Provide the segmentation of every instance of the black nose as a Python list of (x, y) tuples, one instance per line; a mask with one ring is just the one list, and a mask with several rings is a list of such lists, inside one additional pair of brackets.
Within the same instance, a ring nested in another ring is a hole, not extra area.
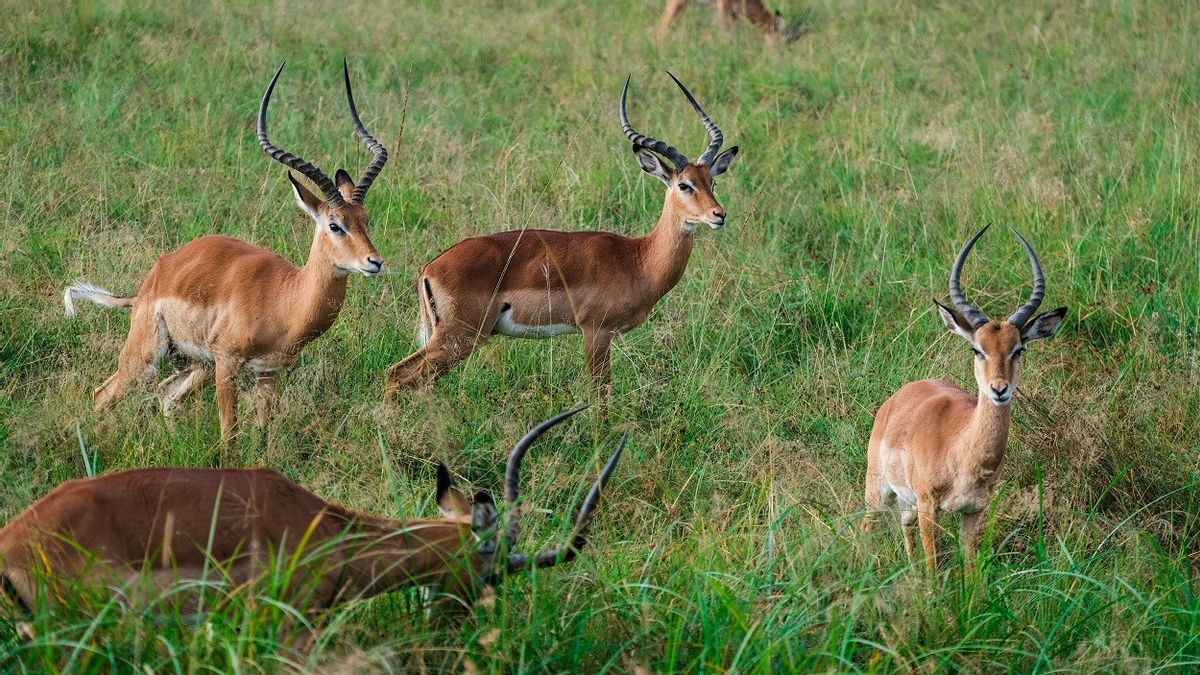
[(716, 219), (720, 220), (724, 220), (726, 216), (726, 212), (722, 209), (713, 209), (712, 214)]
[(367, 262), (372, 265), (378, 270), (382, 268), (383, 264), (383, 260), (370, 257), (368, 257)]
[(1003, 396), (1008, 390), (1008, 386), (1007, 384), (1002, 387), (998, 389), (994, 386), (991, 386), (992, 391), (998, 396)]

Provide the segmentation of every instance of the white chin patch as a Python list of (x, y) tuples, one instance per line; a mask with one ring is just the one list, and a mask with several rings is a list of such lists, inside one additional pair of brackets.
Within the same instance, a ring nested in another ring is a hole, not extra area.
[(1006, 406), (1010, 404), (1012, 400), (1011, 396), (1004, 399), (999, 399), (994, 397), (990, 397), (991, 401), (998, 407), (1002, 407)]
[(712, 230), (718, 230), (724, 227), (724, 223), (715, 223), (709, 222), (708, 225)]
[(690, 233), (694, 232), (697, 228), (697, 224), (693, 222), (689, 221), (684, 221), (682, 224), (682, 229), (686, 232)]

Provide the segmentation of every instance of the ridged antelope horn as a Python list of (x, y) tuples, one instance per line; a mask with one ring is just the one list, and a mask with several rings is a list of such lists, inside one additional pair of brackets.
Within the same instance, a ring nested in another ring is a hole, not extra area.
[(264, 151), (272, 158), (297, 171), (311, 180), (323, 193), (327, 202), (335, 208), (344, 205), (344, 199), (332, 181), (320, 170), (315, 166), (302, 158), (281, 149), (272, 144), (267, 133), (266, 115), (271, 96), (285, 64), (284, 62), (278, 69), (266, 90), (261, 102), (257, 123), (257, 140)]
[(710, 119), (684, 84), (669, 71), (667, 73), (683, 92), (704, 125), (711, 139), (710, 144), (697, 161), (697, 164), (711, 164), (723, 142), (723, 135), (720, 129)]
[(629, 123), (626, 108), (626, 102), (631, 76), (629, 75), (622, 91), (619, 110), (622, 128), (626, 136), (635, 146), (645, 148), (664, 156), (674, 164), (674, 169), (679, 169), (688, 164), (688, 159), (674, 147), (668, 144), (637, 132)]
[(388, 152), (384, 146), (367, 132), (362, 123), (354, 102), (347, 62), (344, 58), (344, 76), (347, 99), (351, 118), (356, 136), (364, 143), (373, 156), (372, 160), (356, 185), (352, 193), (352, 202), (362, 204), (368, 190), (388, 160)]
[(586, 544), (587, 529), (600, 497), (600, 493), (605, 486), (619, 461), (627, 440), (628, 432), (622, 435), (617, 448), (604, 467), (598, 480), (594, 483), (585, 499), (573, 528), (570, 543), (566, 546), (539, 552), (532, 557), (526, 554), (509, 554), (507, 562), (507, 573), (519, 572), (531, 567), (543, 568), (572, 561)]
[(547, 430), (574, 415), (588, 408), (589, 404), (584, 404), (539, 423), (515, 444), (510, 453), (506, 467), (504, 493), (506, 534), (508, 547), (514, 546), (519, 530), (519, 510), (517, 504), (519, 496), (519, 476), (522, 459), (533, 442)]
[(976, 329), (987, 323), (989, 319), (986, 314), (976, 308), (967, 300), (960, 287), (960, 277), (963, 265), (969, 253), (977, 241), (990, 227), (990, 222), (977, 232), (965, 245), (957, 256), (949, 278), (949, 295), (955, 306), (972, 327)]
[(1044, 297), (1045, 289), (1045, 280), (1041, 265), (1032, 247), (1018, 231), (1011, 227), (1010, 229), (1020, 242), (1027, 254), (1031, 265), (1034, 278), (1034, 286), (1028, 301), (1007, 319), (1007, 322), (1019, 328), (1023, 328), (1026, 323), (1038, 309)]

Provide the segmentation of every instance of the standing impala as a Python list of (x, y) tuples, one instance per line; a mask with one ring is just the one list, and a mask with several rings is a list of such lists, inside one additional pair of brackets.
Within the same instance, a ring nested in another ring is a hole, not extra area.
[(158, 259), (134, 297), (120, 297), (84, 282), (66, 288), (63, 299), (68, 316), (74, 314), (73, 301), (83, 299), (111, 307), (132, 307), (129, 333), (120, 355), (117, 371), (94, 391), (95, 410), (100, 411), (122, 398), (134, 383), (153, 379), (161, 359), (169, 353), (191, 362), (189, 367), (164, 379), (158, 386), (164, 414), (169, 417), (178, 401), (203, 387), (215, 374), (222, 441), (227, 447), (236, 431), (237, 377), (244, 368), (254, 373), (258, 426), (267, 424), (275, 397), (278, 372), (294, 364), (304, 346), (324, 333), (336, 319), (344, 301), (348, 274), (359, 273), (369, 277), (380, 272), (383, 262), (368, 236), (369, 220), (362, 201), (387, 160), (387, 150), (364, 129), (353, 100), (348, 70), (344, 63), (344, 77), (350, 116), (356, 134), (374, 156), (357, 185), (343, 169), (335, 174), (336, 183), (310, 163), (273, 145), (267, 135), (266, 116), (271, 95), (283, 68), (282, 64), (262, 97), (257, 124), (257, 140), (266, 154), (309, 178), (324, 194), (320, 199), (287, 171), (297, 205), (316, 222), (308, 261), (299, 268), (269, 250), (226, 236), (203, 236)]
[(634, 131), (625, 111), (629, 80), (624, 84), (619, 109), (622, 126), (642, 170), (661, 180), (667, 188), (659, 223), (647, 237), (627, 237), (603, 231), (573, 232), (522, 230), (466, 239), (451, 247), (421, 269), (418, 284), (420, 349), (387, 370), (389, 396), (399, 388), (436, 378), (465, 358), (494, 334), (528, 338), (541, 338), (581, 331), (590, 374), (603, 398), (607, 398), (610, 375), (609, 349), (614, 336), (640, 326), (660, 299), (677, 284), (685, 269), (693, 246), (694, 232), (701, 223), (715, 230), (724, 225), (726, 214), (714, 195), (714, 178), (730, 168), (739, 150), (736, 146), (717, 156), (724, 137), (683, 84), (671, 75), (703, 122), (712, 142), (694, 164), (672, 146)]
[(876, 416), (869, 443), (864, 497), (869, 510), (863, 524), (868, 529), (877, 511), (894, 502), (898, 503), (906, 551), (911, 559), (914, 553), (913, 526), (918, 526), (929, 571), (936, 571), (936, 522), (939, 512), (962, 512), (961, 533), (970, 566), (977, 554), (986, 510), (1001, 473), (1008, 440), (1012, 399), (1018, 384), (1021, 356), (1027, 343), (1054, 335), (1067, 311), (1065, 306), (1034, 316), (1044, 297), (1045, 283), (1042, 268), (1031, 246), (1018, 232), (1012, 230), (1028, 255), (1034, 276), (1034, 288), (1028, 301), (1003, 322), (993, 321), (969, 303), (960, 288), (959, 276), (970, 250), (987, 229), (985, 225), (961, 250), (949, 276), (949, 292), (955, 308), (935, 302), (945, 327), (972, 344), (978, 394), (973, 394), (947, 381), (934, 378), (906, 384), (885, 402)]
[(44, 602), (64, 601), (68, 591), (100, 588), (127, 601), (143, 598), (180, 597), (181, 611), (196, 612), (194, 594), (162, 593), (197, 588), (191, 581), (224, 581), (230, 590), (261, 582), (277, 565), (294, 570), (283, 582), (283, 601), (309, 617), (336, 604), (411, 586), (430, 587), (445, 594), (441, 603), (469, 605), (478, 591), (510, 574), (571, 561), (586, 544), (586, 532), (599, 498), (623, 451), (624, 436), (585, 499), (566, 546), (530, 555), (516, 552), (520, 463), (529, 446), (546, 430), (582, 410), (583, 406), (546, 420), (527, 433), (510, 451), (505, 486), (505, 527), (500, 527), (493, 499), (481, 492), (471, 503), (452, 483), (447, 469), (439, 464), (436, 499), (444, 519), (403, 521), (357, 512), (323, 500), (275, 471), (167, 468), (133, 470), (97, 478), (67, 481), (26, 509), (0, 531), (0, 598), (13, 609), (29, 612)]

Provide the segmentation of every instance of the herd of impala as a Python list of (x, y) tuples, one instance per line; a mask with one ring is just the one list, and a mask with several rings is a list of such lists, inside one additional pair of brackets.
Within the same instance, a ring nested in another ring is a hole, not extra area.
[[(444, 465), (437, 468), (436, 500), (443, 519), (403, 521), (357, 512), (326, 501), (269, 469), (147, 468), (63, 483), (0, 529), (0, 603), (14, 619), (39, 607), (67, 602), (82, 583), (130, 604), (151, 602), (182, 581), (209, 581), (216, 572), (231, 589), (258, 583), (286, 559), (292, 572), (282, 600), (313, 617), (335, 604), (408, 586), (434, 591), (428, 607), (469, 606), (482, 590), (509, 574), (570, 561), (585, 544), (588, 524), (626, 443), (624, 436), (591, 488), (565, 547), (532, 555), (517, 553), (519, 468), (528, 447), (545, 430), (584, 409), (580, 407), (544, 421), (515, 444), (505, 475), (503, 524), (494, 501), (482, 492), (470, 500), (454, 486)], [(78, 299), (131, 310), (130, 327), (114, 373), (93, 392), (96, 411), (114, 404), (136, 384), (154, 379), (165, 356), (176, 369), (158, 384), (163, 413), (169, 417), (182, 399), (215, 381), (222, 443), (228, 446), (237, 436), (238, 375), (252, 372), (258, 425), (269, 421), (279, 373), (337, 320), (352, 272), (374, 277), (384, 261), (372, 242), (364, 198), (389, 157), (385, 148), (365, 130), (354, 102), (348, 68), (343, 68), (348, 110), (356, 134), (373, 156), (358, 182), (342, 169), (331, 179), (315, 165), (274, 145), (267, 132), (267, 110), (283, 66), (266, 87), (257, 118), (257, 139), (265, 153), (313, 183), (319, 196), (289, 171), (286, 175), (297, 205), (315, 223), (309, 257), (301, 268), (254, 244), (223, 236), (203, 236), (158, 259), (134, 296), (120, 296), (82, 281), (64, 290), (63, 301), (69, 315)], [(416, 273), (419, 348), (386, 371), (387, 397), (438, 377), (496, 334), (536, 339), (581, 332), (587, 365), (601, 405), (610, 397), (609, 345), (615, 336), (639, 326), (684, 274), (699, 226), (722, 228), (727, 214), (715, 196), (715, 178), (727, 171), (739, 154), (736, 146), (722, 152), (723, 134), (681, 81), (670, 75), (708, 131), (710, 142), (694, 162), (670, 144), (635, 131), (627, 115), (628, 78), (620, 95), (619, 120), (639, 166), (666, 186), (661, 216), (647, 236), (523, 229), (463, 239)], [(1066, 307), (1034, 316), (1046, 291), (1043, 270), (1031, 245), (1014, 230), (1031, 263), (1034, 282), (1031, 298), (1001, 323), (969, 304), (958, 282), (964, 263), (986, 227), (970, 238), (955, 260), (948, 279), (952, 307), (935, 302), (945, 327), (973, 345), (977, 393), (941, 379), (907, 383), (883, 404), (876, 416), (867, 451), (865, 529), (886, 506), (898, 505), (906, 550), (914, 556), (913, 525), (919, 530), (926, 565), (935, 572), (938, 513), (960, 512), (968, 566), (976, 557), (984, 515), (1001, 474), (1022, 354), (1027, 343), (1053, 335), (1063, 320)], [(203, 610), (203, 583), (169, 596), (184, 611)]]

